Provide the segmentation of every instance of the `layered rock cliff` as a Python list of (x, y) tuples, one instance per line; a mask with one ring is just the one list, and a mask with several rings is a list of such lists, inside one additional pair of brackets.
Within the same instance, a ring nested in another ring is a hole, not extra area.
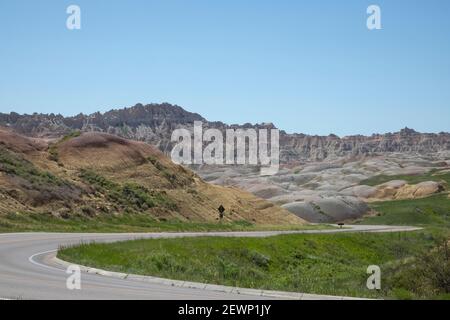
[[(75, 130), (104, 132), (135, 140), (142, 141), (155, 145), (161, 150), (168, 153), (173, 145), (170, 141), (173, 130), (182, 127), (192, 127), (194, 121), (202, 121), (206, 127), (223, 129), (232, 128), (274, 128), (273, 124), (260, 124), (228, 125), (221, 122), (209, 122), (198, 114), (189, 112), (178, 106), (166, 103), (144, 105), (138, 104), (133, 107), (88, 115), (81, 114), (67, 118), (61, 115), (49, 114), (20, 115), (16, 113), (4, 114), (0, 113), (0, 126), (7, 127), (18, 133), (38, 138), (59, 137)], [(395, 133), (375, 134), (368, 136), (359, 135), (340, 137), (335, 135), (321, 136), (314, 136), (302, 134), (290, 134), (280, 131), (281, 161), (285, 163), (313, 160), (322, 160), (342, 157), (371, 155), (396, 152), (402, 152), (426, 154), (450, 150), (450, 133), (420, 133), (408, 128)]]

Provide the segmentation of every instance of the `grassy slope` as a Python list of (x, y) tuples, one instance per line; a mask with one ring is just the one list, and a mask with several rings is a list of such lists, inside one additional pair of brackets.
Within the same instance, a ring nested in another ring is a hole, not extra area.
[(362, 181), (361, 180), (360, 185), (365, 185), (374, 186), (388, 182), (394, 180), (403, 180), (410, 184), (416, 184), (421, 182), (430, 181), (439, 181), (437, 182), (443, 181), (450, 186), (450, 173), (440, 173), (440, 171), (436, 169), (432, 169), (428, 173), (417, 175), (378, 175)]
[(378, 212), (378, 215), (364, 218), (360, 223), (367, 224), (379, 224), (402, 225), (415, 225), (438, 228), (450, 229), (450, 199), (447, 194), (438, 194), (426, 198), (377, 202), (371, 203), (369, 207)]
[(159, 221), (154, 219), (144, 214), (125, 214), (117, 216), (98, 216), (94, 218), (90, 218), (85, 216), (72, 216), (68, 219), (58, 218), (49, 214), (41, 213), (11, 213), (4, 216), (0, 216), (0, 233), (21, 232), (95, 232), (103, 233), (114, 232), (176, 232), (199, 231), (249, 231), (272, 230), (291, 230), (318, 229), (333, 228), (332, 226), (324, 225), (258, 225), (250, 223), (246, 221), (208, 223), (177, 221), (179, 220)]
[(169, 278), (245, 287), (338, 295), (369, 297), (394, 296), (397, 289), (391, 286), (380, 292), (368, 290), (365, 285), (367, 277), (366, 270), (369, 265), (376, 264), (384, 271), (398, 264), (400, 260), (431, 250), (435, 240), (429, 232), (415, 232), (413, 233), (363, 234), (306, 235), (288, 235), (259, 239), (237, 238), (193, 238), (185, 239), (143, 240), (124, 242), (113, 244), (85, 244), (75, 248), (68, 248), (59, 252), (60, 258), (81, 264), (130, 273), (158, 276)]
[[(366, 224), (414, 225), (416, 225), (430, 228), (446, 230), (450, 229), (450, 200), (448, 192), (430, 196), (425, 198), (374, 202), (369, 205), (377, 214), (373, 216), (363, 218), (360, 222)], [(450, 187), (450, 173), (443, 173), (436, 169), (434, 169), (424, 174), (418, 175), (398, 175), (394, 176), (378, 175), (363, 181), (359, 184), (373, 186), (393, 180), (404, 180), (411, 184), (415, 184), (426, 181), (436, 181), (443, 182)]]
[[(18, 137), (3, 133), (0, 143), (0, 232), (36, 231), (97, 232), (191, 231), (231, 230), (300, 229), (318, 227), (302, 227), (303, 221), (285, 210), (266, 201), (235, 189), (204, 184), (193, 172), (174, 164), (151, 146), (106, 135), (74, 132), (49, 145), (43, 144), (37, 148), (35, 142), (23, 137)], [(219, 221), (217, 210), (218, 205), (224, 205), (226, 210), (223, 222)], [(18, 139), (22, 139), (20, 145), (14, 142)], [(102, 157), (102, 161), (94, 160)]]

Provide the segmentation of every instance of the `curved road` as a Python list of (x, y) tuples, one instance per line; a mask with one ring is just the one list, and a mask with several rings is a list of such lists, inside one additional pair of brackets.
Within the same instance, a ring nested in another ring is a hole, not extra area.
[[(124, 279), (88, 273), (82, 273), (82, 290), (68, 290), (65, 285), (68, 275), (63, 265), (56, 263), (54, 258), (56, 250), (61, 246), (73, 245), (82, 242), (111, 242), (147, 238), (164, 238), (210, 236), (266, 237), (283, 234), (357, 232), (385, 232), (412, 231), (420, 229), (412, 227), (380, 226), (359, 226), (346, 226), (346, 229), (287, 231), (239, 232), (185, 233), (110, 234), (47, 233), (26, 233), (0, 234), (0, 299), (147, 299), (171, 299), (175, 300), (212, 299), (266, 299), (270, 297), (257, 295), (250, 291), (243, 294), (222, 292), (212, 289), (198, 289), (186, 287), (173, 286), (169, 284), (148, 282), (136, 277), (131, 277)], [(299, 294), (299, 298), (307, 299), (330, 298), (325, 296), (303, 295)]]

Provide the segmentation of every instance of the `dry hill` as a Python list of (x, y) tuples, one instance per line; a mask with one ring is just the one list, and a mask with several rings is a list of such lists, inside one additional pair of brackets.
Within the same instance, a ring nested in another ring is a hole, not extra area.
[(104, 133), (72, 133), (61, 139), (49, 140), (28, 138), (14, 133), (6, 129), (0, 129), (0, 216), (13, 212), (27, 213), (51, 213), (55, 218), (68, 219), (74, 215), (80, 215), (93, 217), (101, 215), (144, 214), (162, 221), (173, 219), (185, 221), (212, 222), (218, 219), (217, 208), (222, 204), (226, 209), (224, 221), (238, 221), (243, 220), (259, 224), (302, 224), (304, 221), (278, 206), (238, 189), (211, 185), (205, 182), (190, 170), (174, 164), (157, 149), (145, 143), (128, 140)]

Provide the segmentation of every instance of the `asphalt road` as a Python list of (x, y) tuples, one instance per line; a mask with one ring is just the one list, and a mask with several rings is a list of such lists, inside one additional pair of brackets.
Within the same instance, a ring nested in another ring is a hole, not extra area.
[[(418, 228), (409, 227), (381, 226), (364, 226), (345, 226), (350, 229), (305, 230), (301, 231), (232, 232), (192, 233), (103, 234), (53, 233), (26, 233), (0, 234), (0, 299), (136, 299), (156, 299), (179, 300), (212, 299), (269, 299), (258, 295), (230, 293), (200, 289), (173, 286), (161, 283), (151, 283), (132, 278), (128, 279), (122, 279), (94, 274), (82, 273), (82, 290), (70, 290), (66, 288), (66, 280), (68, 276), (64, 267), (54, 263), (52, 258), (59, 247), (90, 241), (103, 242), (113, 242), (133, 239), (214, 236), (264, 237), (282, 234), (315, 233), (360, 232), (386, 232), (409, 231), (417, 230)], [(304, 299), (328, 298), (325, 296), (320, 296), (304, 295)]]

